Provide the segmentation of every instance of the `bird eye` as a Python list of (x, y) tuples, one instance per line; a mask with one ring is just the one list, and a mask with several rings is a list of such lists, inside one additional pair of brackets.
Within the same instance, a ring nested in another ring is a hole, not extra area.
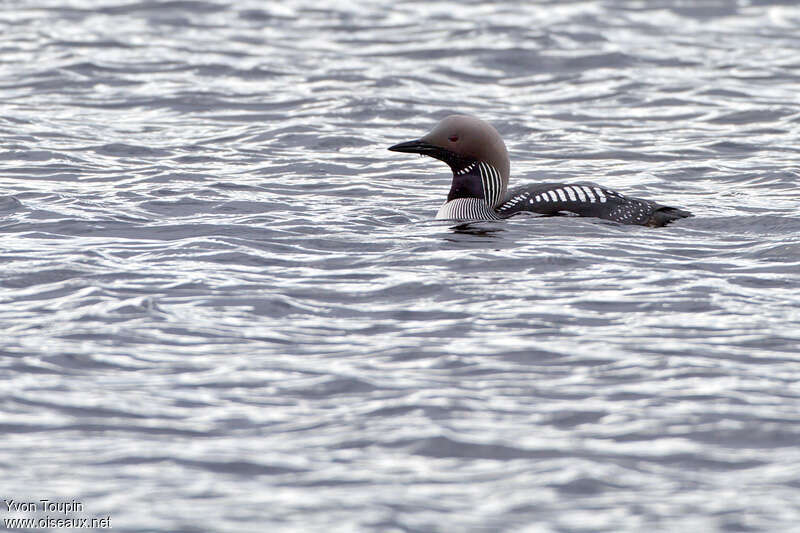
[(458, 135), (453, 135), (449, 137), (449, 139), (451, 142), (455, 142), (458, 141), (459, 138)]

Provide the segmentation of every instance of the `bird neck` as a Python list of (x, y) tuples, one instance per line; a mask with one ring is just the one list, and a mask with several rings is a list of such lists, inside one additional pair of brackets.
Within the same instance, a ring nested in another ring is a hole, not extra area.
[(498, 205), (506, 193), (507, 183), (498, 170), (491, 165), (482, 161), (473, 160), (462, 165), (451, 167), (453, 171), (453, 177), (450, 191), (448, 195), (448, 202), (458, 198), (477, 198), (482, 199), (491, 207)]

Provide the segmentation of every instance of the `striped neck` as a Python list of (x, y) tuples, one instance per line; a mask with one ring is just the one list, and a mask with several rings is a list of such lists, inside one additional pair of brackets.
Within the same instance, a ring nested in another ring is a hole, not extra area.
[(459, 167), (453, 167), (453, 179), (450, 192), (448, 196), (448, 202), (458, 198), (470, 198), (483, 199), (488, 206), (492, 208), (500, 204), (501, 200), (505, 195), (507, 185), (498, 170), (491, 165), (482, 161), (472, 160)]

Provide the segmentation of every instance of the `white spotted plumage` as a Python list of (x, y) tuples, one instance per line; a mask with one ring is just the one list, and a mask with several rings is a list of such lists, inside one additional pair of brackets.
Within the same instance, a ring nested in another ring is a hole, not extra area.
[(596, 195), (601, 203), (605, 203), (607, 200), (607, 198), (603, 190), (595, 187), (594, 189), (593, 187), (593, 191)]
[(576, 197), (576, 201), (578, 201), (585, 202), (587, 199), (580, 187), (575, 186), (571, 186), (567, 188), (572, 191), (575, 195)]

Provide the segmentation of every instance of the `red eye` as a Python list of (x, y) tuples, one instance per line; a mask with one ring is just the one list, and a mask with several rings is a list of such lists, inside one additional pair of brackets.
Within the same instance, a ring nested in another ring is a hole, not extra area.
[(458, 141), (459, 138), (458, 135), (453, 135), (449, 137), (449, 139), (451, 142), (455, 142)]

